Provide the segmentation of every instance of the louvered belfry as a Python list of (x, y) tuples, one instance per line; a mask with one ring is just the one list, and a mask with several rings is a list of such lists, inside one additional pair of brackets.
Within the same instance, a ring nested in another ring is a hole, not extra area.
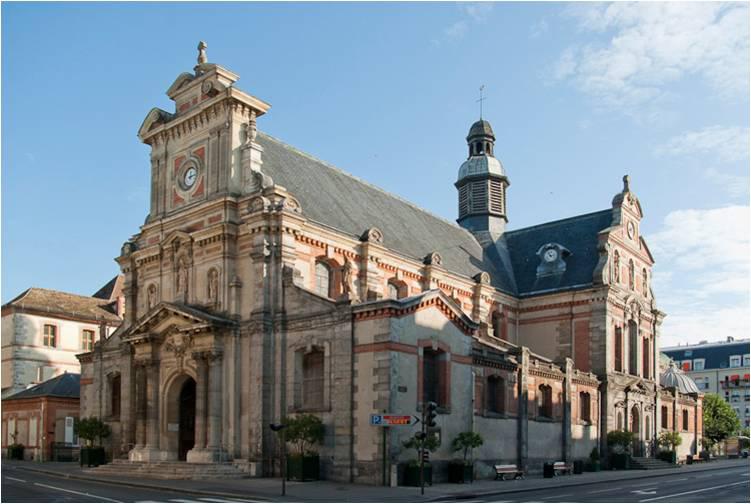
[(461, 165), (456, 184), (458, 192), (458, 206), (459, 216), (457, 222), (481, 239), (489, 239), (494, 241), (502, 235), (508, 220), (506, 209), (506, 189), (510, 184), (500, 161), (493, 156), (495, 137), (489, 121), (479, 120), (472, 125), (466, 138), (469, 151), (468, 159)]

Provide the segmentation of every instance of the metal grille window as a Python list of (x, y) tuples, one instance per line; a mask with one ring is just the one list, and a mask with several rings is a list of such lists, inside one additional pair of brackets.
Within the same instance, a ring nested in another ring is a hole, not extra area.
[(47, 347), (57, 347), (57, 327), (53, 325), (45, 324), (43, 330), (43, 345)]
[(315, 269), (315, 292), (321, 296), (330, 297), (330, 284), (331, 270), (324, 262), (317, 262)]
[(580, 416), (581, 420), (585, 422), (591, 422), (591, 403), (590, 394), (586, 392), (580, 392), (579, 396)]
[(552, 387), (545, 385), (540, 385), (538, 392), (538, 416), (549, 418), (553, 418), (552, 389)]
[(92, 351), (95, 339), (95, 331), (91, 330), (82, 330), (82, 349), (85, 351)]
[(315, 350), (303, 356), (303, 408), (308, 409), (318, 409), (323, 407), (324, 399), (324, 352), (319, 350)]

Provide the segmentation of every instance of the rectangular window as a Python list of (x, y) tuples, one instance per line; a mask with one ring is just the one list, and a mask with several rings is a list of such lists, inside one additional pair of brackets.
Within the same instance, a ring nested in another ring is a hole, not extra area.
[(743, 367), (749, 367), (750, 363), (750, 356), (751, 355), (747, 354), (743, 356)]
[(585, 392), (580, 392), (579, 396), (580, 416), (581, 420), (590, 424), (591, 420), (591, 413), (590, 394)]
[(440, 387), (438, 354), (439, 353), (431, 350), (425, 349), (423, 355), (423, 401), (427, 403), (431, 401), (440, 404), (439, 399), (440, 393), (439, 395)]
[(741, 365), (741, 356), (739, 355), (733, 355), (735, 356), (730, 356), (729, 361), (730, 368), (731, 367), (740, 367)]
[(615, 330), (615, 344), (614, 342), (615, 350), (615, 370), (621, 372), (619, 371), (623, 371), (623, 345), (622, 330), (619, 326)]
[(91, 330), (82, 330), (82, 349), (85, 351), (89, 351), (93, 350), (93, 347), (95, 339), (95, 331)]
[(681, 369), (685, 372), (691, 371), (692, 369), (692, 361), (688, 360), (685, 360), (681, 362)]
[(314, 351), (303, 355), (303, 408), (308, 409), (319, 409), (324, 407), (324, 352), (319, 350)]
[(57, 326), (48, 324), (45, 324), (43, 330), (43, 345), (47, 347), (56, 348), (57, 346)]
[(693, 369), (696, 371), (700, 371), (704, 370), (705, 359), (694, 359), (693, 364)]
[(662, 406), (661, 409), (661, 424), (663, 429), (669, 429), (668, 418), (668, 407), (666, 406)]

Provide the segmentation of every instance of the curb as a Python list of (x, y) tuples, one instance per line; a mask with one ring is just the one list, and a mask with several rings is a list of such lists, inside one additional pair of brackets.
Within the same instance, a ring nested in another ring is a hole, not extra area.
[(660, 471), (670, 471), (657, 474), (648, 474), (652, 471), (646, 470), (626, 470), (625, 472), (630, 474), (624, 474), (620, 477), (604, 480), (562, 482), (558, 485), (553, 485), (541, 487), (534, 487), (515, 489), (503, 489), (466, 493), (446, 494), (442, 496), (430, 499), (426, 502), (442, 502), (450, 500), (465, 500), (502, 494), (527, 492), (570, 487), (640, 479), (647, 479), (668, 476), (674, 473), (681, 474), (719, 470), (723, 470), (734, 466), (730, 464), (719, 467), (705, 468), (700, 469), (685, 471), (683, 465), (673, 469), (663, 469)]
[(65, 479), (72, 479), (84, 481), (89, 481), (120, 486), (141, 488), (155, 490), (210, 496), (230, 498), (245, 500), (254, 500), (270, 502), (274, 499), (267, 497), (261, 497), (252, 495), (221, 492), (196, 489), (187, 489), (151, 484), (142, 483), (137, 481), (131, 482), (127, 482), (83, 475), (72, 475), (67, 473), (30, 467), (16, 466), (11, 466), (14, 468), (54, 476)]

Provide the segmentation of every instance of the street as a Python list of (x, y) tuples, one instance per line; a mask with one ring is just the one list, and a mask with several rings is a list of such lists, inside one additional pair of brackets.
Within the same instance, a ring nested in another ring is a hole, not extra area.
[[(506, 493), (467, 500), (487, 502), (749, 502), (749, 468), (745, 466), (724, 470), (710, 470), (705, 473), (681, 474), (678, 470), (675, 474), (632, 480), (589, 484), (576, 487), (554, 488), (536, 491), (527, 491), (515, 493)], [(644, 471), (645, 476), (649, 475), (649, 471)]]
[(58, 477), (14, 468), (3, 467), (1, 501), (6, 502), (152, 502), (197, 503), (248, 502), (259, 502), (254, 501), (204, 496), (187, 493), (182, 493), (116, 485)]

